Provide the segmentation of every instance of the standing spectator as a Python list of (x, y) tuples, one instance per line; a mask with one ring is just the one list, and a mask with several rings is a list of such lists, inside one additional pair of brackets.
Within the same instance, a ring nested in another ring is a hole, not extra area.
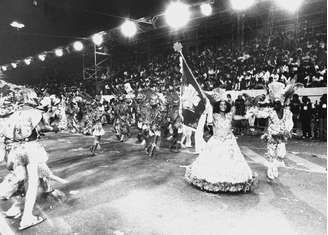
[(301, 109), (301, 103), (298, 95), (296, 94), (294, 94), (290, 103), (290, 111), (292, 112), (293, 116), (293, 121), (294, 125), (293, 130), (293, 134), (296, 134), (298, 126), (300, 113)]
[(227, 94), (227, 102), (232, 106), (230, 107), (234, 106), (234, 103), (230, 94)]
[[(237, 115), (244, 116), (246, 113), (245, 101), (244, 100), (242, 97), (242, 95), (238, 95), (238, 97), (235, 101), (235, 106), (236, 110), (235, 114)], [(244, 125), (243, 120), (237, 120), (235, 121), (236, 133), (238, 135), (243, 135), (244, 131)]]
[(302, 138), (312, 138), (311, 124), (312, 114), (312, 105), (309, 98), (307, 96), (303, 96), (302, 99), (301, 109), (300, 113), (300, 117), (302, 128), (303, 135)]
[(323, 94), (320, 99), (320, 100), (318, 108), (319, 126), (319, 136), (320, 140), (322, 140), (326, 141), (327, 136), (327, 94)]

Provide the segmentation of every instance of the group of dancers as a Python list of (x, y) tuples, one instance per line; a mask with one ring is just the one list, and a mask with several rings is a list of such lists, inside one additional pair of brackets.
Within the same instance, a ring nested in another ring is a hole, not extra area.
[[(210, 92), (204, 92), (207, 96), (205, 110), (199, 120), (195, 135), (195, 149), (199, 156), (191, 165), (186, 166), (185, 177), (187, 182), (203, 190), (216, 193), (221, 192), (250, 192), (257, 186), (258, 178), (257, 174), (252, 171), (242, 154), (232, 130), (232, 121), (246, 119), (251, 117), (268, 118), (269, 122), (263, 138), (267, 143), (267, 151), (266, 155), (268, 162), (266, 173), (268, 180), (272, 181), (279, 176), (278, 168), (284, 165), (284, 159), (286, 155), (286, 144), (293, 127), (292, 115), (288, 107), (289, 99), (298, 85), (293, 79), (287, 86), (279, 82), (274, 81), (268, 85), (267, 96), (268, 105), (264, 107), (253, 107), (244, 116), (236, 115), (235, 110), (227, 100), (227, 96), (224, 90), (218, 88)], [(37, 196), (38, 187), (40, 186), (46, 194), (56, 197), (62, 195), (60, 191), (52, 188), (50, 180), (53, 180), (65, 184), (66, 180), (54, 175), (47, 165), (48, 156), (43, 146), (38, 141), (38, 126), (42, 119), (42, 111), (33, 108), (33, 101), (25, 97), (19, 109), (0, 117), (0, 161), (5, 162), (7, 167), (10, 172), (0, 185), (0, 198), (8, 199), (18, 195), (24, 195), (25, 199), (24, 209), (21, 208), (21, 204), (16, 201), (10, 209), (4, 213), (8, 217), (19, 218), (21, 215), (20, 229), (25, 229), (42, 222), (44, 218), (34, 216), (32, 212)], [(163, 110), (160, 104), (160, 96), (152, 91), (149, 95), (149, 102), (140, 108), (140, 115), (137, 125), (139, 130), (138, 139), (144, 146), (147, 155), (153, 156), (154, 152), (158, 148), (159, 140), (162, 134), (161, 127), (164, 121), (167, 127), (166, 139), (176, 139), (170, 147), (181, 146), (183, 139), (190, 135), (191, 129), (183, 125), (183, 119), (180, 114), (178, 102), (173, 102), (170, 115), (163, 119)], [(100, 146), (101, 137), (105, 132), (99, 119), (93, 127), (94, 143), (90, 149), (93, 155)], [(203, 131), (205, 126), (209, 129), (212, 135), (207, 142), (203, 138)], [(124, 120), (116, 120), (114, 127), (121, 135), (121, 125)], [(123, 115), (128, 110), (122, 109)], [(185, 145), (190, 145), (189, 139)]]
[[(248, 192), (253, 190), (258, 184), (257, 174), (252, 172), (240, 150), (235, 137), (232, 131), (232, 121), (235, 120), (249, 119), (251, 117), (268, 118), (268, 125), (262, 138), (267, 142), (267, 150), (266, 154), (267, 162), (267, 169), (266, 173), (267, 179), (271, 182), (275, 180), (279, 175), (278, 168), (284, 165), (284, 160), (286, 156), (286, 143), (291, 134), (293, 126), (292, 114), (287, 105), (290, 97), (294, 92), (297, 85), (294, 80), (287, 86), (279, 82), (273, 81), (268, 87), (268, 95), (267, 100), (271, 104), (265, 108), (257, 107), (250, 109), (245, 116), (240, 116), (235, 114), (235, 110), (226, 99), (224, 91), (220, 89), (216, 89), (214, 101), (212, 104), (213, 112), (207, 112), (207, 125), (212, 126), (213, 132), (212, 136), (203, 146), (197, 159), (190, 165), (186, 167), (185, 178), (189, 183), (198, 187), (203, 190), (211, 192)], [(201, 125), (205, 124), (202, 121)]]

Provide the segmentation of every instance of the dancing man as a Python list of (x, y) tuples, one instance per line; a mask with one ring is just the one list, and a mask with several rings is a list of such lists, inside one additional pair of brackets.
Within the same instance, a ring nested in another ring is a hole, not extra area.
[(294, 93), (296, 88), (301, 85), (295, 83), (294, 79), (290, 84), (286, 86), (282, 83), (274, 81), (268, 85), (268, 91), (269, 99), (273, 107), (261, 109), (253, 109), (252, 113), (258, 118), (268, 118), (268, 127), (265, 133), (262, 137), (267, 143), (267, 149), (266, 156), (268, 161), (267, 172), (267, 176), (270, 181), (278, 177), (278, 166), (284, 166), (284, 160), (286, 156), (286, 143), (291, 134), (293, 127), (293, 116), (290, 110), (286, 105), (290, 98)]

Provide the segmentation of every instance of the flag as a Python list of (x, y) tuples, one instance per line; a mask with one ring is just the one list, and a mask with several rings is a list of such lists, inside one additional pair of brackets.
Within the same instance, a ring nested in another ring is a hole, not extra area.
[(200, 118), (205, 109), (206, 100), (199, 85), (196, 80), (191, 71), (185, 59), (181, 56), (182, 81), (180, 99), (180, 115), (182, 115), (183, 120), (183, 124), (190, 127), (196, 129)]

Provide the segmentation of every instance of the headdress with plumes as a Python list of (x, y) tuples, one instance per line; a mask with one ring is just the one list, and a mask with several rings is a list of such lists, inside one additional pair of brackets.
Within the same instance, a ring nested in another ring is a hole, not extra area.
[(0, 117), (2, 116), (6, 116), (12, 113), (19, 108), (24, 105), (37, 106), (38, 104), (37, 98), (38, 99), (37, 95), (34, 90), (27, 88), (23, 86), (20, 86), (0, 80)]
[(267, 89), (267, 93), (269, 101), (272, 102), (279, 100), (282, 104), (285, 104), (286, 101), (289, 100), (298, 88), (300, 88), (304, 86), (303, 84), (299, 83), (296, 82), (297, 78), (297, 76), (294, 77), (294, 78), (289, 81), (286, 85), (280, 82), (276, 82), (276, 81), (269, 83)]
[(225, 90), (225, 89), (220, 88), (216, 88), (211, 91), (206, 91), (204, 92), (209, 100), (211, 104), (219, 102), (220, 101), (227, 101), (227, 96)]

